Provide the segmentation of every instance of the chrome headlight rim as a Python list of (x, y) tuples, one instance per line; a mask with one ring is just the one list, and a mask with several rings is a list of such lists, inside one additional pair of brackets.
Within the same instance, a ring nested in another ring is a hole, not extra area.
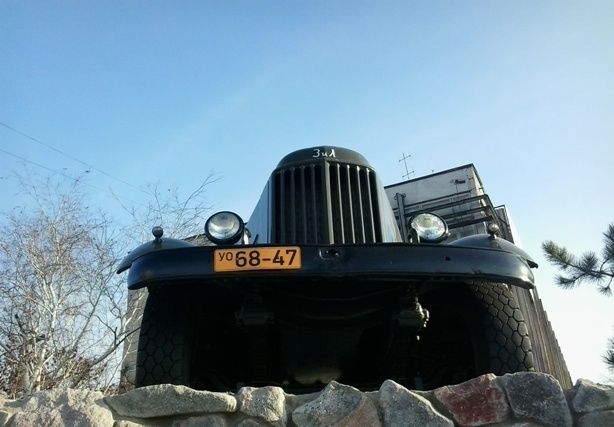
[[(440, 216), (431, 212), (424, 212), (413, 216), (409, 222), (409, 228), (415, 231), (421, 242), (432, 243), (438, 243), (446, 239), (449, 235), (449, 230), (446, 221)], [(438, 225), (430, 229), (423, 224), (418, 224), (418, 221), (426, 219), (427, 217), (429, 222), (434, 220)]]
[[(205, 235), (207, 239), (216, 244), (233, 244), (239, 241), (243, 236), (245, 229), (245, 223), (239, 215), (231, 211), (220, 211), (211, 215), (206, 221), (204, 229)], [(236, 223), (224, 233), (222, 226), (218, 224), (216, 229), (215, 221), (223, 220), (223, 216), (231, 216)]]

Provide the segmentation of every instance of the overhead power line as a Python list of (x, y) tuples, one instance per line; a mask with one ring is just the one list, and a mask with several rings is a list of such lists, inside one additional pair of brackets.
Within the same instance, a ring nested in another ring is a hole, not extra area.
[[(0, 148), (0, 152), (20, 160), (24, 162), (46, 170), (55, 174), (58, 174), (65, 178), (69, 180), (75, 181), (79, 181), (84, 184), (94, 189), (99, 191), (104, 192), (105, 190), (86, 181), (71, 176), (62, 171), (51, 168), (35, 161), (30, 160), (24, 157), (6, 150)], [(113, 194), (114, 197), (118, 199), (123, 199), (137, 205), (144, 207), (149, 207), (144, 204), (125, 197), (120, 197), (116, 194)]]
[[(84, 161), (56, 147), (37, 138), (31, 136), (5, 123), (0, 121), (0, 125), (25, 138), (32, 142), (43, 146), (63, 156), (81, 164), (91, 170), (94, 170), (116, 181), (143, 193), (149, 196), (152, 196), (152, 194), (120, 178), (116, 177), (111, 174)], [(49, 169), (39, 164), (37, 165)], [(28, 160), (24, 160), (33, 163), (35, 163)]]
[[(0, 148), (0, 152), (10, 156), (18, 159), (24, 162), (29, 163), (33, 165), (46, 170), (53, 173), (59, 174), (66, 178), (70, 180), (76, 180), (76, 178), (72, 177), (65, 173), (61, 171), (50, 168), (44, 165), (34, 161), (28, 159), (24, 157), (19, 155)], [(105, 191), (98, 187), (88, 183), (84, 183), (87, 185), (95, 189), (101, 191)]]

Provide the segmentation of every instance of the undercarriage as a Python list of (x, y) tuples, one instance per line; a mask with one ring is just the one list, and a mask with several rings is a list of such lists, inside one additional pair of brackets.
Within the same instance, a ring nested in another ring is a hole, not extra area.
[[(495, 289), (507, 298), (511, 294), (505, 285), (453, 283), (437, 286), (430, 285), (333, 280), (325, 283), (308, 280), (290, 285), (264, 284), (207, 288), (197, 285), (161, 286), (151, 290), (144, 317), (137, 366), (137, 386), (166, 382), (187, 385), (200, 389), (229, 391), (245, 386), (279, 385), (289, 392), (304, 393), (320, 389), (333, 379), (366, 390), (375, 389), (387, 378), (414, 389), (432, 388), (465, 380), (486, 372), (494, 372), (500, 352), (504, 352), (505, 364), (499, 363), (497, 374), (530, 369), (532, 365), (530, 346), (527, 338), (522, 352), (523, 335), (519, 334), (516, 343), (497, 345), (495, 353), (487, 348), (501, 339), (493, 329), (492, 341), (478, 332), (483, 321), (492, 323), (480, 308), (480, 295), (496, 295)], [(514, 303), (507, 302), (514, 311)]]

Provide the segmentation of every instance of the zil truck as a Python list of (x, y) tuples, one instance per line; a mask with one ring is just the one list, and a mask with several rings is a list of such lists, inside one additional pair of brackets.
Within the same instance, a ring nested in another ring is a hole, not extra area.
[(160, 226), (153, 229), (154, 239), (133, 250), (122, 262), (117, 272), (128, 270), (128, 289), (149, 289), (140, 330), (136, 368), (136, 387), (163, 383), (182, 384), (198, 389), (232, 391), (242, 386), (279, 385), (289, 392), (302, 393), (317, 390), (333, 379), (365, 390), (376, 389), (387, 378), (413, 389), (429, 389), (466, 380), (484, 373), (500, 374), (534, 370), (533, 352), (527, 323), (512, 289), (534, 287), (534, 261), (520, 248), (500, 237), (496, 223), (489, 224), (486, 233), (451, 240), (445, 219), (435, 213), (421, 212), (406, 221), (397, 221), (375, 170), (363, 156), (348, 149), (327, 146), (299, 150), (285, 156), (273, 171), (248, 222), (229, 210), (216, 213), (206, 220), (204, 227), (207, 245), (164, 237)]

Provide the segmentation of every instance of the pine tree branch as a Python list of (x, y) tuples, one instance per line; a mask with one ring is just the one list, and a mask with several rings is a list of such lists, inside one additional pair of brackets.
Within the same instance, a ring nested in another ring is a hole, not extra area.
[(609, 338), (608, 343), (609, 348), (603, 356), (603, 361), (608, 365), (608, 369), (609, 369), (614, 372), (614, 337), (610, 337), (612, 338)]
[[(585, 280), (597, 283), (599, 292), (605, 295), (611, 295), (611, 284), (614, 277), (614, 273), (612, 268), (606, 267), (613, 262), (612, 258), (604, 257), (601, 261), (594, 252), (588, 252), (582, 255), (579, 259), (574, 255), (569, 253), (566, 248), (558, 245), (552, 241), (546, 241), (541, 245), (549, 262), (553, 264), (563, 271), (571, 271), (569, 276), (558, 275), (556, 278), (557, 285), (567, 289), (573, 288)], [(614, 248), (614, 227), (611, 223), (607, 233), (603, 233), (609, 243), (611, 240)], [(602, 285), (601, 282), (609, 279), (608, 285)], [(604, 254), (609, 253), (604, 250)]]

